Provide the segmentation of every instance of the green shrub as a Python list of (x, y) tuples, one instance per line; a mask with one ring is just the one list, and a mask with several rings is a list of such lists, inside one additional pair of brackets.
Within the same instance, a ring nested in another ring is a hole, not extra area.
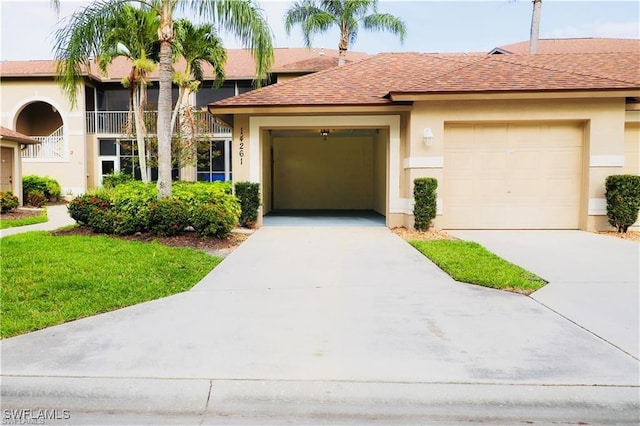
[(99, 210), (101, 211), (110, 210), (111, 206), (110, 199), (103, 194), (90, 193), (92, 194), (87, 193), (79, 196), (70, 201), (67, 206), (70, 215), (78, 224), (83, 225), (90, 226), (90, 222), (93, 215)]
[(246, 227), (254, 227), (258, 217), (258, 211), (260, 204), (259, 184), (250, 182), (239, 182), (235, 184), (235, 192), (240, 204), (241, 210), (241, 214), (239, 220), (240, 225)]
[(149, 226), (151, 232), (161, 236), (173, 236), (183, 232), (188, 225), (188, 213), (187, 208), (184, 203), (177, 199), (163, 199), (152, 202), (150, 207)]
[(149, 230), (150, 212), (150, 205), (157, 200), (157, 189), (155, 185), (151, 183), (145, 184), (139, 181), (130, 181), (132, 182), (122, 183), (112, 189), (108, 190), (109, 196), (114, 205), (115, 216), (114, 231), (117, 234), (126, 235)]
[(109, 174), (103, 177), (102, 184), (103, 188), (114, 188), (120, 185), (125, 184), (134, 180), (132, 175), (122, 171)]
[(419, 231), (426, 231), (436, 216), (436, 191), (438, 183), (435, 178), (416, 178), (414, 181), (414, 197), (415, 201), (414, 210), (414, 228)]
[(27, 193), (27, 204), (28, 204), (33, 207), (38, 208), (42, 207), (47, 201), (44, 191), (34, 190)]
[(114, 232), (114, 226), (116, 219), (116, 213), (112, 209), (108, 207), (102, 208), (97, 208), (93, 210), (90, 216), (88, 221), (88, 225), (94, 233), (113, 234)]
[(230, 193), (228, 184), (210, 183), (196, 183), (174, 182), (173, 198), (169, 200), (157, 200), (157, 187), (153, 183), (145, 184), (138, 180), (119, 184), (112, 188), (101, 188), (76, 198), (69, 203), (68, 207), (70, 215), (78, 224), (89, 226), (96, 232), (122, 234), (151, 231), (160, 235), (174, 235), (190, 225), (202, 235), (220, 238), (226, 236), (238, 222), (240, 207), (235, 196)]
[(620, 232), (626, 233), (629, 227), (637, 221), (640, 208), (640, 176), (636, 175), (611, 175), (606, 178), (605, 183), (605, 194), (607, 202), (607, 214), (609, 223), (613, 226)]
[(189, 224), (202, 236), (221, 238), (225, 237), (236, 225), (241, 212), (240, 206), (236, 197), (232, 195), (230, 184), (217, 182), (211, 183), (198, 182), (194, 183), (180, 182), (175, 182), (173, 186), (173, 198), (180, 200), (189, 208)]
[(43, 193), (46, 200), (56, 200), (60, 198), (61, 194), (61, 188), (58, 182), (54, 179), (47, 176), (28, 175), (23, 177), (23, 195), (25, 200), (27, 199), (30, 192), (39, 191)]
[(12, 191), (0, 191), (0, 212), (5, 213), (18, 207), (19, 201), (17, 197), (13, 195)]
[(237, 204), (235, 210), (232, 206), (221, 204), (211, 204), (201, 204), (190, 209), (189, 217), (189, 221), (191, 225), (201, 236), (205, 237), (224, 238), (232, 231), (237, 222), (240, 213)]

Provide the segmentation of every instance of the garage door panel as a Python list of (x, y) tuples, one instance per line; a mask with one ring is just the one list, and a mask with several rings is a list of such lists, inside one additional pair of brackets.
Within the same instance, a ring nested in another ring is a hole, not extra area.
[(628, 123), (625, 127), (624, 154), (625, 158), (624, 163), (624, 173), (640, 175), (640, 123)]
[[(534, 123), (528, 124), (474, 125), (470, 126), (447, 125), (445, 129), (445, 164), (443, 190), (445, 226), (451, 228), (467, 228), (542, 229), (561, 228), (574, 229), (578, 227), (582, 168), (582, 126), (576, 123)], [(455, 149), (449, 145), (450, 139), (455, 141)]]

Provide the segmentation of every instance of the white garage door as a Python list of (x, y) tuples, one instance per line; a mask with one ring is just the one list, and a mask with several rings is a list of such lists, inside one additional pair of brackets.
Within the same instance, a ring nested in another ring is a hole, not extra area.
[(576, 229), (579, 225), (579, 216), (582, 173), (582, 151), (583, 129), (580, 123), (539, 123), (535, 124), (448, 124), (445, 129), (443, 200), (444, 227), (454, 229)]

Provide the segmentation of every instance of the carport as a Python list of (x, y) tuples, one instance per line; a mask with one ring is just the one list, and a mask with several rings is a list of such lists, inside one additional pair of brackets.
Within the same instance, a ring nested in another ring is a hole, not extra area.
[(270, 129), (263, 131), (261, 144), (262, 152), (263, 214), (281, 217), (314, 217), (318, 218), (339, 217), (347, 218), (385, 216), (386, 210), (386, 175), (388, 130), (377, 128), (327, 128)]

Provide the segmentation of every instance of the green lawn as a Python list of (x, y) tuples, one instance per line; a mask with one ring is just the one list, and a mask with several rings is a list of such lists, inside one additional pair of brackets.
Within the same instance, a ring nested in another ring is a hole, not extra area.
[(9, 220), (4, 219), (0, 221), (0, 229), (30, 225), (34, 224), (47, 222), (48, 220), (46, 209), (43, 209), (40, 215), (21, 219), (7, 219)]
[(494, 288), (529, 294), (545, 285), (544, 280), (518, 266), (510, 263), (489, 251), (478, 243), (458, 240), (414, 241), (408, 242), (431, 260), (453, 278), (458, 281)]
[(2, 299), (1, 308), (1, 337), (5, 338), (146, 301), (167, 296), (190, 289), (222, 260), (198, 251), (181, 248), (173, 248), (154, 243), (130, 242), (104, 236), (53, 236), (46, 232), (29, 232), (0, 239)]

